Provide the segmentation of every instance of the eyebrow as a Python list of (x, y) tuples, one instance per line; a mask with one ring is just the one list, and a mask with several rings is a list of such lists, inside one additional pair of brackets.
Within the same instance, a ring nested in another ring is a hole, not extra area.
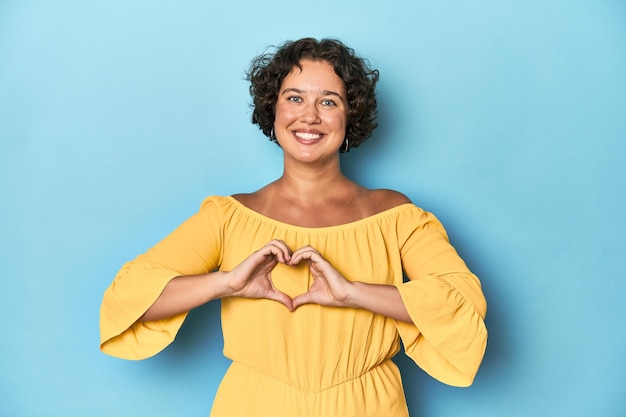
[[(337, 97), (343, 101), (345, 101), (343, 97), (338, 93), (334, 91), (330, 90), (323, 90), (322, 92), (322, 96), (335, 96)], [(281, 96), (285, 94), (290, 92), (294, 92), (300, 94), (304, 93), (306, 91), (296, 88), (287, 88), (281, 92)]]

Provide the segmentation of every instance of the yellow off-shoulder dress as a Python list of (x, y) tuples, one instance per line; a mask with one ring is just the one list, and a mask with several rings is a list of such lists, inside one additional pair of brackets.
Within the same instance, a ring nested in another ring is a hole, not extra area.
[[(101, 348), (105, 353), (127, 359), (142, 359), (156, 354), (172, 342), (186, 315), (182, 314), (169, 319), (142, 323), (135, 322), (155, 301), (169, 280), (177, 276), (204, 273), (218, 269), (228, 271), (272, 239), (282, 239), (293, 250), (308, 245), (315, 247), (347, 280), (396, 285), (414, 324), (403, 323), (365, 310), (305, 305), (292, 312), (275, 301), (238, 298), (222, 298), (222, 321), (225, 355), (233, 361), (218, 390), (211, 413), (211, 417), (367, 417), (406, 417), (408, 413), (399, 371), (390, 359), (399, 351), (401, 337), (406, 352), (424, 371), (444, 383), (456, 386), (467, 386), (472, 383), (484, 355), (487, 333), (484, 323), (486, 304), (479, 282), (449, 243), (443, 227), (433, 215), (409, 203), (398, 206), (355, 222), (331, 227), (309, 228), (285, 224), (251, 210), (232, 197), (208, 197), (199, 211), (158, 244), (123, 267), (105, 293), (101, 309)], [(290, 267), (280, 264), (272, 271), (274, 286), (293, 297), (306, 291), (313, 282), (307, 266)]]

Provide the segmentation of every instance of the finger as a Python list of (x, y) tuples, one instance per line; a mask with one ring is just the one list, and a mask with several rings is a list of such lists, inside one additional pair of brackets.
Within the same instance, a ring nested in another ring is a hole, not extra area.
[(281, 240), (276, 239), (267, 243), (264, 248), (269, 249), (274, 256), (275, 256), (283, 263), (289, 262), (292, 256), (292, 251), (285, 242)]
[(299, 248), (295, 251), (294, 250), (293, 255), (295, 255), (299, 253), (308, 252), (310, 251), (317, 252), (317, 250), (311, 246), (310, 245), (306, 245)]
[(267, 245), (274, 245), (283, 248), (290, 253), (292, 252), (288, 245), (283, 240), (279, 239), (274, 239), (267, 243)]
[(309, 258), (313, 253), (318, 253), (316, 249), (312, 247), (307, 245), (300, 248), (293, 252), (292, 257), (292, 258), (297, 257), (301, 259), (303, 254), (308, 254)]
[(270, 242), (258, 251), (258, 253), (265, 257), (269, 256), (274, 258), (278, 261), (282, 263), (288, 263), (291, 259), (291, 255), (289, 250), (282, 246), (278, 245), (273, 242)]
[(325, 262), (326, 260), (321, 255), (321, 254), (314, 249), (309, 247), (310, 248), (302, 248), (294, 252), (289, 263), (291, 265), (295, 265), (299, 264), (302, 260), (309, 260), (313, 262)]

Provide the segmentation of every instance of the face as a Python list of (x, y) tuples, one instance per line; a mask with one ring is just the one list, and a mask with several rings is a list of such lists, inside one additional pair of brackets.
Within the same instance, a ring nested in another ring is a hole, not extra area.
[(312, 161), (329, 156), (336, 157), (345, 137), (347, 116), (347, 99), (343, 80), (335, 73), (333, 67), (327, 62), (321, 61), (301, 60), (302, 69), (295, 66), (283, 81), (278, 94), (274, 127), (277, 139), (285, 154), (295, 158)]

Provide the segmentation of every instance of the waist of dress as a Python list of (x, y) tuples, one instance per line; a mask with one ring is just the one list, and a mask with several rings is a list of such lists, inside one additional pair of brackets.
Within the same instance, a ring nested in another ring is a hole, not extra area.
[(233, 362), (224, 376), (214, 402), (211, 417), (323, 417), (353, 416), (366, 417), (409, 417), (398, 367), (390, 360), (385, 360), (364, 373), (347, 380), (337, 381), (333, 384), (320, 388), (294, 386), (239, 362)]
[(387, 359), (365, 370), (357, 375), (343, 378), (337, 378), (331, 382), (325, 383), (321, 383), (321, 374), (319, 383), (294, 382), (284, 379), (273, 373), (269, 373), (251, 365), (241, 362), (233, 361), (232, 367), (247, 369), (250, 376), (256, 379), (264, 380), (283, 385), (283, 388), (299, 392), (302, 394), (308, 394), (312, 395), (324, 393), (326, 391), (339, 389), (345, 385), (359, 385), (365, 380), (378, 379), (382, 376), (384, 380), (389, 380), (387, 385), (391, 386), (395, 385), (402, 386), (398, 368), (391, 359)]

